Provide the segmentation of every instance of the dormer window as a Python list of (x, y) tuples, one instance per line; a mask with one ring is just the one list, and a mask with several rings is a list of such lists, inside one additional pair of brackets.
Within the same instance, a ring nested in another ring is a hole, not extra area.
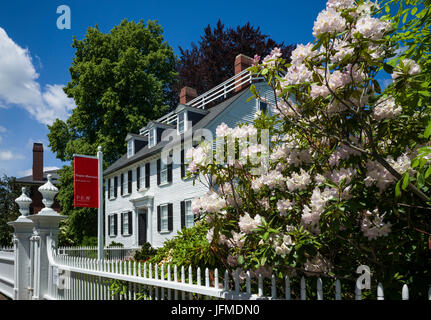
[(267, 103), (264, 102), (259, 100), (258, 102), (259, 110), (260, 111), (263, 113), (267, 113), (268, 107)]
[(186, 117), (187, 112), (185, 111), (180, 113), (179, 113), (177, 117), (177, 128), (178, 134), (179, 134), (183, 133), (186, 129), (186, 127), (187, 115)]
[(134, 154), (134, 143), (133, 139), (132, 139), (128, 141), (127, 146), (127, 157), (129, 158), (133, 156)]
[(148, 141), (149, 145), (148, 146), (149, 148), (155, 146), (156, 144), (156, 129), (154, 128), (150, 130), (149, 131), (149, 143)]

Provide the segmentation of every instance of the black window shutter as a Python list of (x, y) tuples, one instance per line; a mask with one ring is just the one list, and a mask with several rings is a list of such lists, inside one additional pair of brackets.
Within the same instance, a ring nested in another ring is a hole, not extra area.
[(185, 201), (181, 201), (180, 206), (181, 204), (181, 228), (184, 228), (185, 226)]
[(111, 215), (109, 215), (108, 218), (108, 234), (110, 237), (111, 233), (111, 227), (110, 229), (111, 223)]
[(169, 162), (167, 166), (167, 180), (168, 182), (172, 182), (172, 172), (173, 166), (172, 162), (172, 158), (171, 154), (168, 158), (168, 162)]
[(132, 172), (130, 169), (128, 172), (128, 193), (130, 194), (132, 191)]
[(157, 184), (160, 185), (161, 181), (160, 173), (161, 167), (161, 159), (158, 159), (157, 162)]
[(124, 215), (125, 214), (121, 213), (121, 223), (120, 225), (121, 235), (123, 235), (124, 229), (123, 231), (124, 227), (123, 229), (124, 223)]
[(161, 211), (160, 206), (157, 206), (157, 227), (159, 233), (161, 230)]
[(173, 231), (173, 205), (174, 204), (170, 203), (168, 205), (168, 229), (169, 231)]
[(114, 235), (117, 236), (118, 232), (118, 221), (117, 216), (119, 215), (115, 214), (114, 217)]
[(184, 149), (182, 149), (181, 152), (181, 178), (184, 178), (185, 176), (185, 160)]
[(130, 236), (133, 232), (132, 223), (132, 212), (128, 212), (128, 232)]
[(117, 197), (118, 189), (118, 179), (117, 175), (114, 179), (114, 197)]
[(145, 187), (148, 188), (150, 187), (150, 163), (146, 163), (145, 168)]
[(136, 171), (137, 175), (137, 190), (141, 189), (140, 188), (140, 171), (141, 167), (138, 166)]
[(121, 173), (121, 179), (120, 190), (120, 194), (123, 195), (124, 193), (123, 182), (124, 184), (124, 175), (125, 174)]
[(111, 180), (109, 177), (108, 182), (108, 198), (109, 200), (111, 196), (110, 192), (111, 186)]

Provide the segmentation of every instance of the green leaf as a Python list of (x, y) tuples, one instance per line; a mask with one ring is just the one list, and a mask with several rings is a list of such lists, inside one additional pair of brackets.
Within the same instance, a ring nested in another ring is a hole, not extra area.
[(395, 190), (395, 197), (397, 197), (398, 198), (401, 194), (400, 183), (401, 185), (401, 180), (399, 180), (396, 185)]
[(407, 186), (408, 186), (410, 177), (408, 173), (405, 173), (403, 178), (402, 185), (402, 189), (405, 190), (406, 190)]
[(424, 136), (425, 138), (429, 138), (431, 134), (431, 120), (428, 124), (427, 128), (425, 129)]

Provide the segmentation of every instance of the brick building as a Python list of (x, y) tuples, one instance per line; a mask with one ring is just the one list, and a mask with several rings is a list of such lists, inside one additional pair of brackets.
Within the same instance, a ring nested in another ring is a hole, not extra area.
[[(43, 145), (40, 143), (34, 143), (33, 148), (33, 156), (32, 175), (16, 179), (16, 188), (26, 187), (28, 195), (33, 201), (30, 207), (30, 214), (37, 214), (44, 206), (42, 202), (42, 196), (38, 189), (39, 187), (47, 182), (47, 175), (50, 174), (52, 175), (52, 183), (56, 186), (59, 177), (56, 170), (43, 171)], [(60, 212), (61, 208), (56, 199), (52, 207), (55, 211)]]

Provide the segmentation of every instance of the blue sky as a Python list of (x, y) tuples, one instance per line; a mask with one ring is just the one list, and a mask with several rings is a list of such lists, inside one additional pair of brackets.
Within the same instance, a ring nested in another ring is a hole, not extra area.
[[(74, 36), (82, 40), (88, 27), (93, 27), (97, 24), (102, 32), (108, 32), (124, 18), (135, 21), (144, 20), (157, 20), (163, 28), (165, 39), (179, 56), (179, 47), (190, 48), (191, 41), (197, 43), (207, 24), (214, 26), (219, 18), (227, 26), (235, 27), (249, 22), (255, 27), (259, 26), (262, 32), (279, 42), (283, 41), (288, 44), (313, 42), (312, 31), (313, 23), (318, 13), (325, 8), (326, 1), (320, 0), (294, 1), (290, 0), (265, 2), (261, 1), (145, 1), (125, 0), (121, 1), (105, 0), (20, 1), (3, 2), (0, 14), (0, 175), (16, 176), (20, 177), (31, 173), (32, 161), (32, 146), (34, 142), (42, 142), (44, 146), (44, 167), (49, 168), (61, 167), (64, 163), (57, 159), (48, 147), (47, 126), (57, 117), (65, 120), (75, 104), (63, 94), (61, 89), (70, 79), (69, 69), (75, 52), (71, 45)], [(61, 5), (68, 5), (71, 11), (71, 30), (57, 28), (57, 8)]]

